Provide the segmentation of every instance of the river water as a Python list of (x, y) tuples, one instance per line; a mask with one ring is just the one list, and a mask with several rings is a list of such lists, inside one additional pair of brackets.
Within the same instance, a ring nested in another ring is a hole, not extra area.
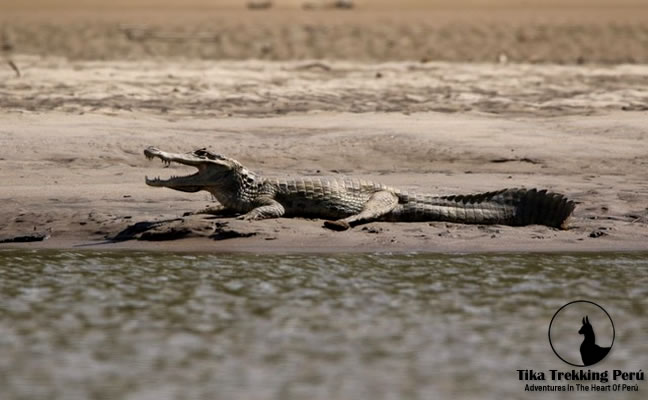
[(0, 250), (0, 399), (251, 399), (389, 399), (644, 398), (648, 387), (639, 381), (639, 393), (525, 393), (525, 382), (518, 380), (518, 369), (572, 371), (550, 349), (547, 332), (550, 320), (558, 308), (571, 300), (586, 299), (602, 305), (614, 320), (616, 336), (612, 352), (591, 370), (648, 370), (648, 254), (455, 255), (198, 255), (131, 252), (72, 252)]

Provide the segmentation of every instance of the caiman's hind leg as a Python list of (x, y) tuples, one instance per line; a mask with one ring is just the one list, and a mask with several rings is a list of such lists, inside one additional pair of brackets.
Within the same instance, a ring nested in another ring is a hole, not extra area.
[(236, 218), (238, 219), (247, 220), (258, 220), (272, 218), (278, 218), (283, 216), (285, 212), (284, 207), (278, 202), (273, 199), (269, 198), (260, 198), (255, 201), (256, 207), (247, 213)]
[(324, 226), (329, 229), (341, 231), (346, 230), (353, 226), (369, 222), (374, 221), (391, 212), (398, 204), (398, 197), (393, 193), (386, 191), (380, 191), (372, 195), (366, 203), (362, 211), (359, 213), (346, 218), (333, 221), (325, 221)]

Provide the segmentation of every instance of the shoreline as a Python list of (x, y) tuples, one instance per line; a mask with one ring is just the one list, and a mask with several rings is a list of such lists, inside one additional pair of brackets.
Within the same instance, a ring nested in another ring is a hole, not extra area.
[(205, 238), (193, 238), (153, 243), (137, 241), (119, 242), (93, 241), (81, 242), (72, 238), (59, 237), (53, 240), (47, 240), (40, 242), (0, 244), (0, 251), (60, 251), (120, 253), (124, 252), (135, 253), (143, 252), (152, 253), (231, 255), (323, 255), (360, 255), (364, 254), (383, 255), (462, 255), (466, 254), (485, 255), (536, 255), (549, 254), (554, 255), (609, 254), (619, 253), (628, 254), (648, 254), (648, 247), (641, 241), (621, 244), (608, 242), (603, 244), (587, 243), (576, 246), (569, 244), (529, 245), (525, 243), (506, 244), (507, 248), (501, 243), (488, 247), (471, 248), (442, 245), (430, 248), (400, 246), (387, 250), (381, 246), (359, 248), (351, 245), (342, 246), (346, 241), (330, 241), (326, 246), (290, 248), (287, 243), (276, 246), (257, 241), (250, 243), (240, 239), (232, 239), (226, 242), (218, 242)]

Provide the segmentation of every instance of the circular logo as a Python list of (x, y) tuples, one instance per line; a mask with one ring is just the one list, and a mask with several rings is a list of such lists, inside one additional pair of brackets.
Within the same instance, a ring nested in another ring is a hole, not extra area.
[(599, 305), (593, 302), (585, 300), (577, 300), (566, 304), (557, 310), (550, 323), (548, 335), (551, 347), (556, 356), (569, 365), (580, 367), (585, 367), (593, 365), (604, 359), (610, 351), (613, 345), (615, 337), (615, 330), (613, 322), (607, 311)]

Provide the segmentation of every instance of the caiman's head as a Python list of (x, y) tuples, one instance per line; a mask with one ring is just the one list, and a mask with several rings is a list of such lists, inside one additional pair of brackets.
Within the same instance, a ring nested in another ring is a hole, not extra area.
[(164, 179), (156, 178), (150, 179), (146, 176), (146, 184), (155, 187), (165, 187), (186, 192), (196, 192), (202, 190), (208, 190), (235, 174), (242, 169), (242, 165), (235, 160), (210, 152), (205, 149), (200, 149), (190, 153), (182, 154), (164, 152), (154, 147), (149, 147), (144, 150), (144, 155), (149, 159), (159, 158), (164, 164), (169, 165), (173, 162), (194, 167), (199, 170), (193, 174), (186, 176), (173, 176), (168, 179)]

